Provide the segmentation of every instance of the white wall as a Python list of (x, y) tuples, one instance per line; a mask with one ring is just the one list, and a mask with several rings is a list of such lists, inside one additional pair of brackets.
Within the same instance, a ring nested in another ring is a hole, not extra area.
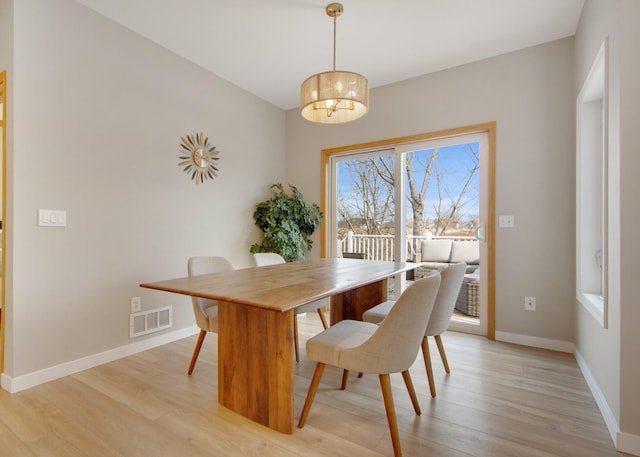
[[(297, 110), (287, 111), (287, 175), (311, 201), (320, 201), (320, 150), (324, 149), (492, 121), (497, 121), (497, 159), (496, 214), (515, 214), (516, 229), (496, 229), (496, 331), (553, 340), (571, 345), (574, 338), (574, 197), (574, 170), (573, 38), (569, 38), (372, 90), (370, 112), (361, 120), (341, 125), (316, 125), (302, 119)], [(537, 296), (537, 312), (524, 311), (524, 296)]]
[[(249, 246), (258, 239), (252, 216), (255, 203), (268, 196), (270, 183), (284, 180), (284, 112), (249, 94), (71, 0), (32, 0), (14, 2), (14, 67), (10, 83), (14, 85), (12, 130), (8, 158), (10, 164), (8, 234), (7, 309), (6, 374), (16, 377), (128, 344), (129, 297), (142, 296), (143, 309), (174, 305), (174, 329), (186, 328), (195, 324), (189, 298), (138, 288), (141, 282), (184, 276), (189, 255), (227, 255), (238, 268), (251, 265)], [(220, 151), (220, 178), (197, 185), (177, 166), (180, 136), (203, 131)], [(60, 229), (36, 226), (38, 208), (67, 210), (69, 226)]]

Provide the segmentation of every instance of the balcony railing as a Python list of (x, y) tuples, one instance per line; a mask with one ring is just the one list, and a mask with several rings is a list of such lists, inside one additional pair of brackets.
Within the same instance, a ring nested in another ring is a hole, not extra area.
[[(361, 253), (365, 254), (365, 259), (388, 261), (394, 260), (394, 253), (395, 237), (392, 235), (379, 235), (357, 234), (350, 231), (346, 235), (338, 238), (338, 252)], [(415, 260), (420, 253), (422, 241), (432, 239), (450, 239), (454, 241), (469, 241), (477, 239), (473, 236), (440, 236), (426, 235), (422, 236), (406, 235), (407, 260)]]

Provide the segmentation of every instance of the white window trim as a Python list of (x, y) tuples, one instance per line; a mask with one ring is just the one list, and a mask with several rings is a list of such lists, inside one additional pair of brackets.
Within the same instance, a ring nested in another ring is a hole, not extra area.
[[(576, 113), (577, 117), (576, 130), (576, 299), (594, 318), (602, 327), (607, 328), (608, 322), (608, 305), (607, 300), (608, 278), (608, 197), (608, 61), (608, 39), (605, 39), (594, 61), (576, 101)], [(582, 203), (583, 185), (586, 185), (583, 179), (582, 165), (586, 154), (583, 142), (583, 129), (592, 127), (585, 125), (583, 118), (588, 103), (600, 99), (602, 104), (602, 171), (602, 190), (600, 195), (602, 207), (601, 215), (602, 233), (601, 247), (602, 251), (602, 283), (599, 291), (595, 294), (593, 288), (583, 281), (586, 262), (594, 262), (593, 256), (583, 254), (583, 238), (589, 229), (584, 227), (583, 220), (584, 211), (590, 211), (589, 205)]]

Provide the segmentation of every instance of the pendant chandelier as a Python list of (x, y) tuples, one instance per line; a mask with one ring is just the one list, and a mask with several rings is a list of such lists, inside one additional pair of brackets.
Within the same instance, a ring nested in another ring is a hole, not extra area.
[(333, 51), (333, 70), (316, 74), (306, 79), (301, 85), (301, 116), (310, 121), (320, 123), (346, 123), (357, 119), (365, 115), (368, 109), (369, 92), (367, 78), (357, 73), (345, 71), (336, 71), (336, 25), (337, 17), (343, 13), (343, 5), (339, 3), (331, 3), (326, 8), (326, 14), (333, 18), (334, 28)]

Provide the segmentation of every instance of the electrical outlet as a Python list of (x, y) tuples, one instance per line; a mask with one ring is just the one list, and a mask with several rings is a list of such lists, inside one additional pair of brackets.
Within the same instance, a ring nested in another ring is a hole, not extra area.
[(536, 309), (536, 298), (534, 297), (525, 297), (525, 302), (524, 309), (528, 311), (535, 311)]
[(133, 297), (130, 299), (130, 303), (131, 313), (136, 313), (141, 311), (141, 298), (139, 297)]

